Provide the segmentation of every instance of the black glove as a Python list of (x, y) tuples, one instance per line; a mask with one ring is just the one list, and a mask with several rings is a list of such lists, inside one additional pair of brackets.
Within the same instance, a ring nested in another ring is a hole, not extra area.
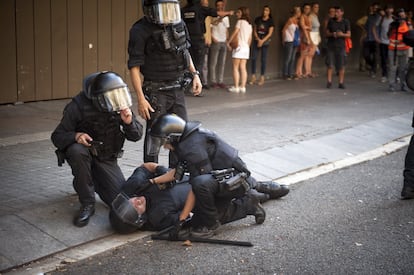
[(183, 220), (181, 221), (177, 221), (174, 225), (169, 232), (169, 240), (178, 240), (180, 230), (181, 230), (186, 221), (187, 220)]

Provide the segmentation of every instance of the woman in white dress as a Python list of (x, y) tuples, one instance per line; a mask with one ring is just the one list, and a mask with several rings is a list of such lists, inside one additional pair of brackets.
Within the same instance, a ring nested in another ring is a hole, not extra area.
[(239, 92), (246, 93), (247, 73), (247, 61), (250, 55), (250, 47), (252, 40), (252, 28), (251, 21), (249, 13), (249, 9), (246, 7), (239, 7), (236, 13), (238, 20), (235, 26), (235, 28), (229, 39), (227, 43), (227, 47), (231, 50), (230, 42), (237, 36), (238, 40), (238, 47), (232, 50), (233, 72), (234, 86), (230, 87), (228, 91), (239, 93)]

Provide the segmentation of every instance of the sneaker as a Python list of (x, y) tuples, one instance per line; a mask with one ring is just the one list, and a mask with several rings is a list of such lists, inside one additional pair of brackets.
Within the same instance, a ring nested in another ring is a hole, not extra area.
[(244, 87), (240, 87), (239, 89), (241, 93), (246, 93), (246, 88)]
[(345, 85), (343, 83), (339, 83), (338, 86), (338, 88), (343, 89), (345, 89)]
[(381, 79), (381, 83), (386, 83), (387, 81), (387, 77), (383, 76)]
[(332, 82), (327, 82), (326, 88), (330, 89), (332, 86)]
[(239, 93), (240, 92), (240, 88), (239, 87), (235, 87), (233, 86), (229, 88), (228, 91), (234, 93)]

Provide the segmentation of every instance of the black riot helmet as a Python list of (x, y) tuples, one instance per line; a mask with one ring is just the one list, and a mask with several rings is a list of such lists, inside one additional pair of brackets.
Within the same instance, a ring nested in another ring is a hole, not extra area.
[(156, 24), (163, 25), (175, 24), (181, 22), (181, 11), (180, 6), (178, 0), (143, 0), (143, 11), (146, 17), (152, 22)]
[(147, 153), (153, 156), (158, 155), (160, 148), (163, 144), (168, 143), (174, 145), (184, 138), (197, 129), (201, 126), (201, 122), (187, 122), (181, 118), (174, 114), (164, 114), (155, 120), (151, 127), (149, 131), (149, 137), (147, 144)]
[(104, 71), (91, 74), (85, 77), (83, 84), (83, 90), (86, 96), (91, 99), (94, 105), (99, 111), (104, 112), (108, 112), (119, 111), (128, 108), (132, 105), (132, 101), (130, 93), (126, 83), (123, 80), (117, 73), (108, 71)]
[(136, 210), (130, 201), (128, 196), (120, 192), (114, 200), (111, 205), (111, 209), (109, 214), (109, 218), (111, 225), (115, 231), (122, 234), (126, 234), (131, 233), (143, 227), (147, 220), (147, 216), (145, 213), (140, 215)]

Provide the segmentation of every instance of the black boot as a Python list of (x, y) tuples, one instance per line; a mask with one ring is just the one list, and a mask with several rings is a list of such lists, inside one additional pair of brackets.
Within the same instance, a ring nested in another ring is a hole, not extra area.
[(265, 182), (257, 182), (257, 184), (255, 188), (256, 190), (262, 193), (268, 194), (270, 195), (270, 199), (276, 199), (284, 196), (288, 194), (289, 190), (287, 186), (285, 185), (280, 185), (277, 183), (272, 181), (269, 181)]
[(84, 204), (86, 205), (82, 205), (79, 212), (79, 215), (75, 217), (74, 222), (75, 225), (79, 227), (82, 227), (87, 225), (89, 221), (89, 219), (95, 212), (95, 208), (94, 204)]
[(404, 199), (414, 199), (414, 188), (409, 186), (404, 186), (401, 193), (401, 198)]
[(257, 198), (258, 198), (260, 203), (263, 203), (269, 200), (270, 199), (270, 195), (268, 194), (263, 193), (258, 191), (255, 189), (250, 189), (249, 191), (251, 195), (253, 195)]
[(258, 196), (259, 193), (252, 189), (250, 190), (249, 190), (246, 196), (247, 196), (247, 215), (254, 215), (255, 217), (255, 221), (257, 224), (261, 224), (265, 221), (266, 215), (265, 211), (261, 204), (260, 203), (260, 196)]

